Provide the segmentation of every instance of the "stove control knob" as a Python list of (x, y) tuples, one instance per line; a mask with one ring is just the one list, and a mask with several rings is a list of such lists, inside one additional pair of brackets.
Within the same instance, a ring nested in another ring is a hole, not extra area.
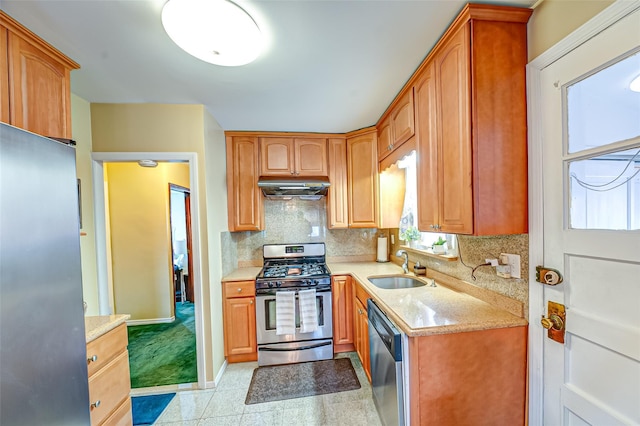
[(277, 281), (276, 283), (277, 287), (281, 287), (283, 282), (281, 281)]
[(273, 282), (269, 282), (271, 281), (267, 282), (269, 288), (272, 288), (273, 286)]

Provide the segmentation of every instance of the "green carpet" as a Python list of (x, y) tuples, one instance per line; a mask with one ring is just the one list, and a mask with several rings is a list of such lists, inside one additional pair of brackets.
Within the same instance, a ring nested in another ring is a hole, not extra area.
[(131, 376), (131, 387), (136, 388), (185, 383), (197, 383), (196, 345), (194, 313), (194, 305), (190, 303), (176, 303), (176, 320), (172, 323), (132, 326), (128, 326), (129, 347), (128, 345)]

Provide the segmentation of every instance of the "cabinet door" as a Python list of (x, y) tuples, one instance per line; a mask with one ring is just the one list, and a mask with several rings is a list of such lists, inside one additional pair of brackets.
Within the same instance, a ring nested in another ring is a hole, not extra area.
[(328, 229), (341, 229), (348, 228), (347, 187), (347, 156), (346, 139), (342, 138), (333, 138), (328, 140), (329, 177), (330, 185), (328, 190), (327, 201)]
[(351, 276), (337, 276), (332, 278), (333, 337), (334, 339), (334, 352), (354, 351), (353, 314), (353, 293)]
[(70, 70), (22, 38), (12, 33), (8, 33), (8, 58), (10, 73), (10, 111), (11, 123), (16, 126), (44, 136), (49, 136), (63, 138), (71, 138), (70, 96), (69, 80), (70, 76)]
[(258, 137), (237, 136), (239, 137), (227, 137), (227, 186), (228, 208), (228, 225), (230, 231), (250, 231), (263, 229), (262, 195), (257, 185), (258, 177)]
[(244, 298), (229, 298), (225, 299), (225, 309), (224, 313), (225, 317), (224, 323), (225, 337), (225, 356), (257, 354), (255, 299), (254, 297), (246, 297)]
[(411, 88), (399, 101), (391, 115), (391, 121), (393, 129), (393, 145), (394, 149), (401, 145), (414, 135), (414, 94)]
[(2, 69), (0, 81), (0, 121), (7, 123), (10, 123), (9, 105), (9, 84), (8, 61), (8, 55), (7, 57), (8, 47), (7, 30), (4, 26), (0, 25), (0, 46), (2, 47), (0, 51), (0, 71)]
[(295, 174), (294, 163), (294, 145), (293, 138), (263, 137), (260, 140), (260, 175), (265, 176), (289, 176)]
[(439, 222), (438, 212), (439, 200), (439, 180), (438, 173), (440, 161), (438, 157), (437, 106), (436, 86), (433, 61), (424, 70), (414, 87), (415, 91), (417, 150), (417, 166), (418, 220), (418, 229), (422, 231), (434, 231), (436, 226)]
[(461, 234), (469, 234), (473, 232), (472, 158), (470, 114), (470, 41), (469, 28), (470, 24), (465, 24), (452, 38), (435, 57), (437, 90), (439, 110), (438, 119), (441, 140), (439, 147), (441, 159), (439, 170), (440, 185), (439, 200), (439, 223), (441, 232)]
[(393, 148), (392, 138), (393, 140), (391, 122), (389, 119), (387, 119), (379, 125), (377, 129), (377, 135), (378, 139), (377, 143), (378, 151), (378, 161), (382, 160), (390, 154)]
[(368, 317), (366, 309), (363, 305), (360, 300), (356, 298), (354, 303), (355, 311), (354, 317), (355, 335), (355, 342), (356, 350), (369, 381), (371, 381), (370, 368), (369, 335), (368, 337)]
[(347, 139), (348, 181), (348, 196), (349, 226), (353, 228), (375, 228), (378, 224), (378, 177), (376, 147), (376, 132), (371, 132)]
[(294, 171), (296, 176), (328, 176), (327, 145), (327, 140), (323, 138), (312, 138), (308, 139), (294, 139)]

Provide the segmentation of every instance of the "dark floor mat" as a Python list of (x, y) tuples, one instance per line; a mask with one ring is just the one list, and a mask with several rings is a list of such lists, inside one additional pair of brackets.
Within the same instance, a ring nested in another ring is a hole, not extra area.
[(253, 404), (325, 394), (357, 389), (361, 387), (359, 381), (349, 358), (340, 358), (338, 359), (273, 366), (258, 367), (254, 371), (245, 402), (245, 404)]

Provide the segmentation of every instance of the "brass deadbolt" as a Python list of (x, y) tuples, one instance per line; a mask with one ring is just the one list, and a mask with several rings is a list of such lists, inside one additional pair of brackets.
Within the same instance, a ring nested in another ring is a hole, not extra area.
[(543, 316), (541, 320), (541, 323), (544, 328), (549, 330), (550, 329), (560, 331), (564, 330), (564, 322), (562, 318), (558, 315), (554, 313), (549, 316), (548, 318)]

